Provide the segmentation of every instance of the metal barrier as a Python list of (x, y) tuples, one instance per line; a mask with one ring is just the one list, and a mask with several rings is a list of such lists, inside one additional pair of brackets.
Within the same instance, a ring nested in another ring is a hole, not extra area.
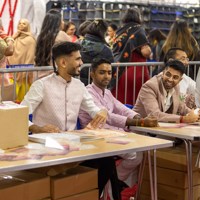
[[(16, 98), (16, 77), (17, 73), (21, 72), (25, 72), (26, 82), (26, 86), (28, 82), (28, 73), (33, 72), (34, 72), (34, 80), (38, 79), (39, 78), (38, 74), (42, 71), (48, 71), (53, 70), (53, 67), (49, 66), (43, 66), (41, 67), (34, 67), (32, 68), (28, 67), (14, 68), (4, 69), (0, 68), (1, 79), (0, 84), (1, 82), (1, 95), (3, 100), (13, 100), (13, 102)], [(141, 81), (142, 85), (144, 83), (144, 79), (145, 67), (148, 67), (149, 76), (152, 77), (153, 75), (153, 68), (156, 67), (161, 67), (163, 66), (163, 62), (144, 62), (140, 63), (112, 63), (112, 67), (114, 67), (116, 71), (115, 76), (116, 81), (115, 92), (114, 96), (118, 99), (119, 93), (118, 95), (119, 79), (119, 71), (122, 66), (124, 69), (125, 76), (124, 87), (125, 85), (124, 94), (124, 99), (123, 103), (127, 104), (127, 95), (129, 91), (127, 90), (129, 89), (127, 86), (128, 68), (133, 67), (134, 67), (133, 72), (133, 100), (130, 104), (134, 105), (136, 100), (136, 94), (135, 96), (136, 86), (136, 66), (138, 67), (142, 67)], [(4, 78), (5, 74), (12, 74), (13, 80), (12, 88), (13, 92), (12, 98), (8, 99), (4, 98), (6, 89), (6, 85), (4, 83)], [(193, 66), (194, 74), (195, 74), (194, 79), (195, 80), (196, 79), (197, 69), (197, 65), (200, 65), (200, 61), (196, 62), (189, 62), (189, 66), (187, 69), (187, 73), (185, 74), (189, 74), (190, 70), (190, 66)], [(88, 83), (90, 83), (91, 82), (89, 74), (90, 74), (90, 68), (91, 64), (82, 64), (81, 69), (85, 68), (89, 68), (88, 73)], [(28, 87), (26, 87), (26, 92), (28, 91)]]

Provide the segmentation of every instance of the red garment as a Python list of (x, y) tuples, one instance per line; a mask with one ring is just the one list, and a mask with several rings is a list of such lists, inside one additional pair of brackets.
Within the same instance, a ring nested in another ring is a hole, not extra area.
[[(150, 78), (148, 68), (147, 66), (143, 67), (139, 66), (137, 67), (128, 67), (127, 70), (127, 88), (126, 103), (125, 100), (125, 86), (126, 76), (126, 72), (124, 71), (120, 78), (118, 82), (118, 93), (117, 98), (116, 95), (116, 88), (115, 86), (112, 90), (112, 93), (117, 99), (124, 104), (129, 104), (134, 105), (141, 87), (143, 83), (142, 82), (142, 78), (143, 74), (142, 73), (144, 67), (144, 83)], [(130, 62), (146, 62), (146, 58), (145, 58), (140, 54), (134, 51), (132, 54), (132, 56)], [(134, 93), (134, 68), (136, 68), (136, 72), (135, 89), (135, 96), (133, 95)]]
[(136, 183), (134, 186), (126, 188), (121, 192), (121, 200), (128, 200), (131, 198), (129, 197), (134, 197), (136, 194), (138, 187), (138, 186)]

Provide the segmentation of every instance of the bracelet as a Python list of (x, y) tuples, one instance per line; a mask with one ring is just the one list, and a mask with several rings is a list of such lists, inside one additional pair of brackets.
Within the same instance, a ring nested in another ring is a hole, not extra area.
[(183, 118), (183, 116), (180, 116), (180, 123), (184, 123)]
[(144, 127), (144, 118), (139, 119), (141, 120), (141, 125), (140, 123), (141, 127)]

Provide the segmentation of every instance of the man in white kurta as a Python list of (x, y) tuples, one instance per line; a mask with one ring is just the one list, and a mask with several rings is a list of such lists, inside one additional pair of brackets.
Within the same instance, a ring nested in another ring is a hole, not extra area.
[(67, 42), (63, 42), (54, 46), (52, 50), (52, 54), (55, 61), (57, 68), (54, 64), (55, 73), (38, 80), (32, 84), (31, 88), (24, 98), (21, 104), (29, 106), (29, 114), (33, 114), (33, 123), (29, 128), (30, 131), (35, 133), (44, 132), (57, 132), (69, 130), (73, 130), (76, 128), (76, 124), (79, 111), (81, 109), (87, 112), (94, 119), (90, 122), (93, 127), (97, 127), (102, 126), (102, 123), (105, 123), (107, 115), (107, 111), (101, 110), (95, 105), (91, 96), (81, 81), (72, 77), (73, 76), (79, 75), (80, 67), (82, 64), (81, 56), (79, 51), (80, 49), (80, 45), (75, 43)]

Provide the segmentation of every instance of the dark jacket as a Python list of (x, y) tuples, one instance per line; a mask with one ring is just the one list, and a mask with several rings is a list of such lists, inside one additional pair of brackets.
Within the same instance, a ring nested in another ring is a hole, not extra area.
[[(114, 57), (112, 53), (112, 51), (106, 42), (100, 38), (96, 36), (88, 34), (86, 34), (85, 38), (82, 40), (81, 45), (82, 45), (81, 52), (83, 63), (91, 63), (94, 58), (104, 58), (108, 60), (112, 63), (114, 62)], [(82, 82), (86, 85), (88, 84), (88, 68), (84, 68), (82, 69), (81, 70), (80, 77)]]

